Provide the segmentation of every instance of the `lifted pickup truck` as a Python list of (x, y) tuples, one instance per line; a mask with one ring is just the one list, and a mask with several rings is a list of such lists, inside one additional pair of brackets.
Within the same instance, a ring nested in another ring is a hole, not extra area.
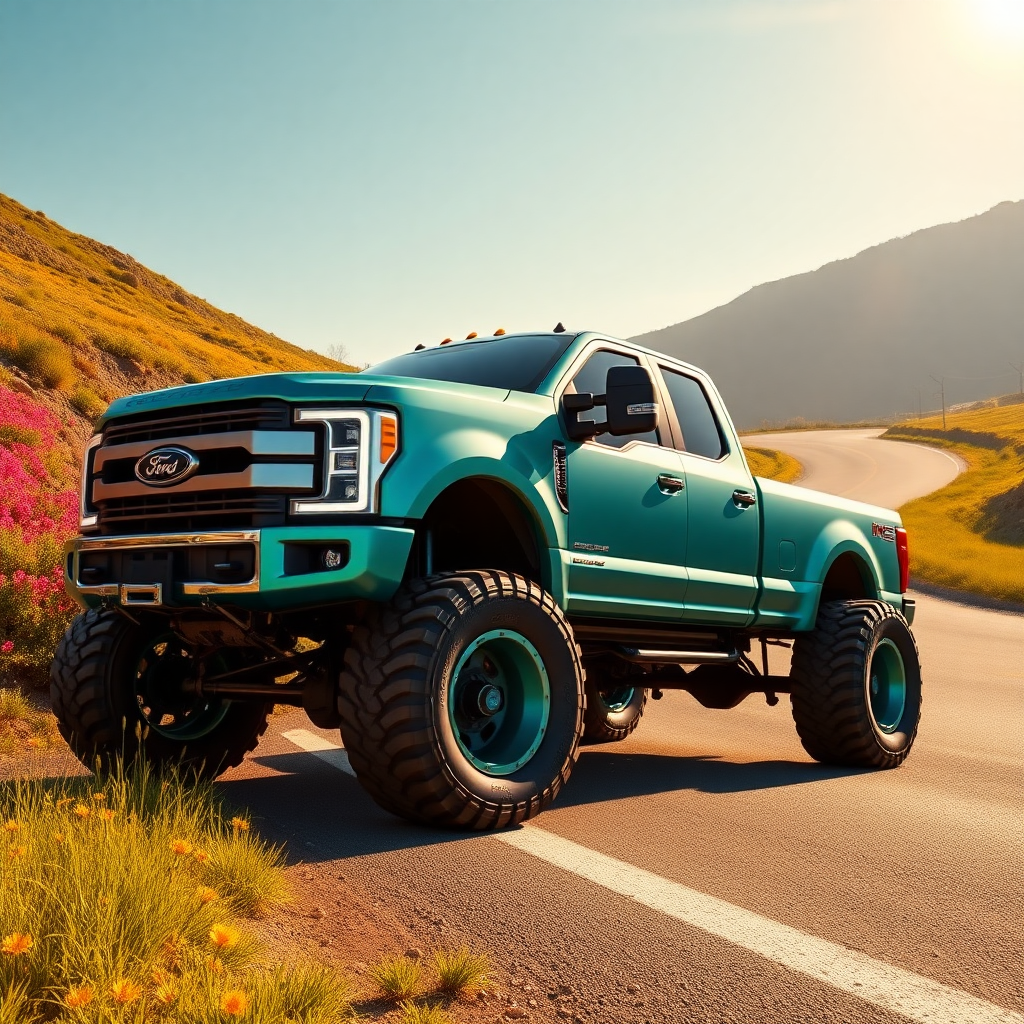
[[(752, 694), (790, 693), (796, 728), (809, 756), (824, 762), (875, 768), (897, 767), (912, 749), (921, 712), (921, 679), (909, 600), (907, 538), (896, 512), (752, 477), (731, 420), (710, 378), (692, 366), (602, 334), (565, 332), (475, 337), (397, 356), (361, 374), (279, 373), (165, 390), (115, 401), (88, 447), (83, 470), (81, 535), (66, 550), (67, 587), (85, 609), (66, 632), (51, 669), (53, 706), (63, 735), (85, 764), (123, 754), (213, 774), (238, 763), (259, 741), (274, 703), (301, 705), (318, 727), (338, 728), (358, 779), (384, 809), (420, 822), (484, 830), (525, 820), (546, 808), (569, 779), (581, 741), (619, 741), (638, 726), (648, 694), (684, 689), (706, 707), (730, 709)], [(769, 644), (792, 646), (791, 674), (769, 675)]]

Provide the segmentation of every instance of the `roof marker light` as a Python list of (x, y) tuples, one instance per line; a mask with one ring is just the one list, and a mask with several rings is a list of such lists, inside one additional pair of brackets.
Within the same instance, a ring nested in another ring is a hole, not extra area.
[(468, 334), (465, 340), (469, 340), (474, 339), (478, 336), (477, 332), (473, 331)]
[(504, 328), (498, 328), (494, 333), (495, 337), (507, 334)]
[(446, 345), (451, 343), (452, 342), (452, 338), (444, 338), (440, 343), (441, 346)]

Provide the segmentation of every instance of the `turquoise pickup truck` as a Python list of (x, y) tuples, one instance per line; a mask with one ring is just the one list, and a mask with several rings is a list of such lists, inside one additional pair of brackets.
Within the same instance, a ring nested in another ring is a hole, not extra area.
[[(109, 407), (87, 449), (83, 468), (81, 534), (66, 551), (67, 587), (84, 609), (65, 634), (53, 661), (51, 695), (62, 734), (85, 764), (124, 753), (213, 775), (237, 763), (259, 742), (274, 704), (298, 704), (320, 728), (338, 728), (357, 778), (383, 808), (418, 822), (486, 830), (526, 820), (546, 808), (569, 779), (581, 742), (619, 741), (637, 728), (648, 700), (671, 688), (687, 691), (705, 707), (727, 709), (758, 693), (772, 705), (789, 692), (797, 731), (809, 756), (823, 762), (872, 768), (894, 768), (907, 757), (920, 723), (921, 679), (908, 586), (907, 537), (895, 512), (752, 476), (733, 425), (712, 380), (693, 366), (593, 332), (571, 333), (559, 326), (552, 332), (469, 338), (400, 355), (359, 374), (279, 373), (182, 387), (121, 399)], [(769, 673), (768, 645), (792, 648), (789, 675)]]

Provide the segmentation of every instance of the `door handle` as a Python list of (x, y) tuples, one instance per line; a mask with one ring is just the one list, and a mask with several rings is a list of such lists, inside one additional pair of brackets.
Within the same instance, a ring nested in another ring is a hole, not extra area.
[(757, 499), (755, 494), (745, 490), (738, 489), (733, 491), (732, 500), (737, 506), (745, 508), (756, 504)]
[(657, 479), (659, 489), (668, 494), (674, 494), (684, 489), (685, 483), (683, 478), (667, 474), (660, 474)]

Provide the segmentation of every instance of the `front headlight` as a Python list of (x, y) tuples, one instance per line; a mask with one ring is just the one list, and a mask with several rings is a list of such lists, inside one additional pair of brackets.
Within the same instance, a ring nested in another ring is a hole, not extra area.
[(98, 434), (91, 437), (86, 447), (83, 459), (81, 478), (80, 503), (80, 529), (85, 530), (95, 529), (98, 521), (98, 512), (91, 504), (91, 487), (93, 459), (96, 450), (102, 442), (102, 434)]
[(314, 499), (292, 499), (290, 509), (293, 514), (326, 514), (376, 512), (377, 485), (384, 470), (398, 452), (398, 420), (394, 413), (376, 410), (354, 409), (300, 409), (295, 416), (296, 423), (323, 423), (325, 431), (324, 484), (321, 495)]

